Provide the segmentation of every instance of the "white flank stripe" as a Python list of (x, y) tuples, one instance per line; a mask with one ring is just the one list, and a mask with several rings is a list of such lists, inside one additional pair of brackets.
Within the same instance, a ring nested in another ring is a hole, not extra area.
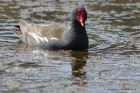
[(49, 41), (45, 36), (44, 39), (46, 42), (50, 42)]
[(50, 40), (58, 40), (58, 38), (50, 38)]
[(30, 35), (36, 40), (39, 45), (40, 41), (44, 41), (45, 40), (41, 37), (33, 33), (29, 32)]
[(49, 38), (49, 39), (45, 37), (41, 37), (34, 33), (29, 32), (29, 35), (34, 38), (37, 42), (39, 44), (41, 42), (47, 42), (48, 44), (49, 40), (58, 40), (58, 38)]

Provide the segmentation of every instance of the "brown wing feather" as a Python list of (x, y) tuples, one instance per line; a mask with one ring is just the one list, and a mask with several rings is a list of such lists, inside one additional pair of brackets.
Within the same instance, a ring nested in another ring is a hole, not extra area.
[(59, 38), (66, 29), (64, 26), (64, 25), (58, 23), (54, 23), (49, 25), (44, 25), (38, 24), (30, 23), (23, 21), (20, 22), (20, 26), (22, 33), (22, 34), (29, 33), (29, 32), (34, 33), (40, 36), (50, 38), (52, 37)]

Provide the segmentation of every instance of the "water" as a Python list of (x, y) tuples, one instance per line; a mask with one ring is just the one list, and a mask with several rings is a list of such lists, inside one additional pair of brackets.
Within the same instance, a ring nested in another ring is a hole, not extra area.
[[(70, 0), (68, 1), (62, 0), (2, 0), (0, 2), (0, 93), (139, 93), (140, 91), (140, 39), (140, 1), (138, 0), (79, 0)], [(86, 23), (86, 27), (89, 38), (90, 43), (88, 51), (49, 51), (34, 47), (27, 47), (26, 45), (19, 43), (20, 40), (16, 37), (14, 33), (8, 30), (18, 23), (19, 20), (25, 20), (36, 23), (42, 23), (49, 24), (53, 22), (70, 22), (71, 10), (78, 4), (84, 4), (87, 10), (88, 14), (88, 19)]]

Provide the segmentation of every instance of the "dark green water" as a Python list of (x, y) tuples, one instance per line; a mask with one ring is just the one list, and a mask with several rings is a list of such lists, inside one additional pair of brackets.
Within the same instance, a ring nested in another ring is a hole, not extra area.
[[(62, 0), (1, 0), (0, 3), (0, 93), (139, 93), (140, 91), (140, 0), (68, 0), (70, 1)], [(53, 22), (70, 22), (71, 10), (78, 4), (84, 4), (87, 10), (88, 14), (88, 19), (86, 23), (86, 27), (89, 38), (90, 43), (88, 51), (83, 52), (77, 51), (50, 51), (32, 47), (28, 47), (23, 44), (19, 43), (19, 39), (15, 35), (15, 34), (8, 29), (12, 28), (20, 20), (25, 20), (36, 23), (42, 23), (49, 24)]]

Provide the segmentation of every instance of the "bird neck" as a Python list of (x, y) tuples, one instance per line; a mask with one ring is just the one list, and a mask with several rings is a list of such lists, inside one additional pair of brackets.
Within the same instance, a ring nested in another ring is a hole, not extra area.
[(71, 23), (72, 26), (71, 27), (72, 31), (76, 32), (74, 31), (78, 32), (82, 32), (80, 31), (84, 32), (85, 31), (85, 27), (84, 26), (80, 26), (82, 25), (77, 21), (72, 21), (72, 25)]

